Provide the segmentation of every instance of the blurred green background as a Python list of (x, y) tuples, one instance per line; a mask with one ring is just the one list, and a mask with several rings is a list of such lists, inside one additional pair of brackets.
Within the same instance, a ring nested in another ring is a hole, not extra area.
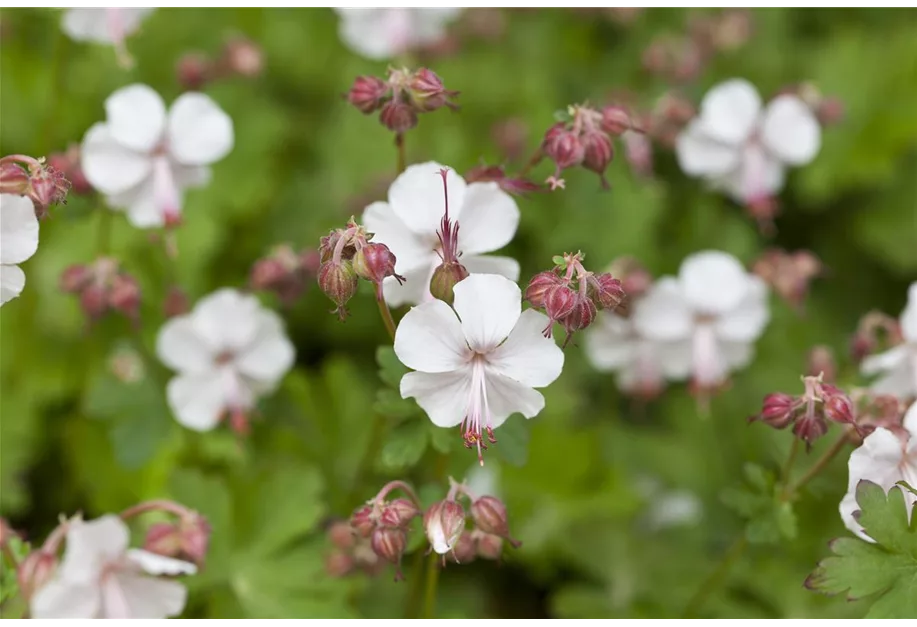
[[(131, 228), (120, 214), (115, 217), (111, 248), (144, 288), (140, 331), (115, 316), (88, 327), (75, 298), (57, 290), (63, 268), (94, 259), (101, 203), (76, 196), (41, 224), (39, 252), (23, 266), (29, 280), (21, 297), (4, 306), (0, 315), (2, 406), (0, 425), (0, 514), (38, 540), (66, 513), (94, 517), (154, 497), (171, 497), (208, 515), (214, 530), (206, 571), (189, 579), (188, 617), (401, 617), (420, 578), (415, 553), (406, 558), (407, 583), (393, 583), (391, 570), (373, 578), (330, 579), (324, 572), (324, 525), (370, 498), (388, 478), (407, 478), (430, 500), (443, 497), (446, 475), (462, 478), (477, 460), (451, 431), (444, 438), (379, 379), (376, 352), (388, 340), (368, 288), (351, 301), (353, 316), (343, 325), (327, 312), (333, 307), (314, 285), (284, 315), (298, 361), (275, 395), (264, 402), (250, 438), (241, 442), (225, 427), (200, 435), (179, 427), (162, 397), (168, 372), (151, 357), (171, 272), (193, 301), (221, 286), (245, 287), (251, 263), (279, 242), (306, 249), (372, 200), (381, 199), (396, 170), (392, 135), (372, 116), (363, 116), (341, 98), (357, 74), (383, 75), (387, 64), (360, 59), (341, 44), (332, 10), (156, 10), (127, 44), (137, 63), (131, 71), (118, 68), (112, 48), (71, 42), (59, 31), (59, 11), (22, 9), (0, 12), (0, 152), (42, 156), (65, 148), (104, 116), (102, 102), (114, 89), (135, 82), (149, 83), (169, 102), (180, 93), (174, 66), (183, 53), (198, 50), (215, 57), (228, 34), (244, 34), (262, 46), (266, 65), (260, 78), (222, 80), (204, 88), (235, 121), (236, 147), (215, 169), (210, 186), (188, 192), (175, 269), (169, 268), (153, 233)], [(684, 255), (707, 248), (725, 249), (749, 264), (768, 246), (813, 250), (829, 269), (809, 295), (804, 316), (774, 298), (772, 322), (757, 346), (756, 359), (713, 404), (710, 420), (701, 419), (685, 386), (673, 386), (657, 401), (639, 404), (616, 391), (613, 375), (594, 373), (578, 345), (567, 347), (563, 376), (545, 391), (546, 409), (528, 424), (516, 415), (499, 432), (500, 442), (487, 457), (522, 549), (507, 551), (502, 564), (450, 565), (440, 577), (440, 617), (675, 617), (746, 524), (721, 496), (744, 485), (743, 465), (752, 462), (772, 473), (787, 455), (790, 435), (744, 422), (770, 391), (797, 392), (809, 348), (829, 344), (840, 356), (842, 385), (863, 384), (845, 355), (859, 316), (876, 307), (897, 317), (917, 268), (917, 16), (915, 10), (767, 10), (753, 11), (753, 35), (743, 48), (718, 55), (683, 92), (696, 102), (715, 82), (746, 77), (767, 97), (786, 85), (808, 80), (845, 103), (845, 120), (823, 133), (823, 148), (812, 165), (790, 172), (774, 239), (764, 238), (740, 207), (681, 174), (670, 152), (657, 147), (655, 179), (636, 179), (619, 154), (608, 171), (612, 189), (605, 193), (592, 173), (570, 170), (565, 191), (519, 200), (523, 219), (508, 252), (522, 262), (522, 280), (549, 266), (552, 255), (581, 248), (595, 270), (623, 254), (635, 255), (656, 274), (675, 273)], [(494, 38), (476, 34), (467, 14), (456, 26), (457, 51), (414, 60), (435, 69), (449, 89), (461, 90), (461, 112), (427, 114), (407, 137), (408, 162), (436, 160), (463, 173), (481, 161), (505, 162), (490, 134), (494, 124), (515, 117), (528, 128), (527, 151), (534, 150), (557, 109), (626, 89), (647, 107), (670, 86), (641, 69), (641, 54), (655, 36), (684, 32), (688, 11), (650, 9), (623, 26), (604, 13), (563, 10), (500, 10), (504, 31)], [(833, 537), (846, 534), (836, 509), (848, 481), (841, 457), (754, 542), (701, 612), (721, 617), (857, 617), (867, 606), (812, 594), (801, 585)], [(703, 504), (699, 522), (673, 526), (649, 525), (655, 503), (672, 491), (690, 492)], [(125, 384), (111, 374), (110, 359), (120, 350), (146, 355), (141, 380)], [(374, 411), (390, 414), (379, 454), (368, 459)], [(808, 459), (830, 445), (822, 440)]]

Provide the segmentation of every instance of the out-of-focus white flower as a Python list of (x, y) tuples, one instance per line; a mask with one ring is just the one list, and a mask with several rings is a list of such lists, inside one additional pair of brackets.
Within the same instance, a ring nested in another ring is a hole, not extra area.
[(180, 218), (183, 191), (187, 188), (201, 186), (208, 182), (211, 174), (209, 165), (225, 157), (232, 148), (234, 140), (232, 120), (212, 99), (202, 93), (186, 92), (175, 101), (168, 112), (161, 97), (148, 85), (134, 84), (115, 91), (105, 102), (106, 122), (94, 124), (84, 136), (81, 149), (81, 164), (86, 178), (94, 188), (105, 194), (113, 207), (126, 208), (129, 219), (134, 226), (145, 228), (177, 223)]
[[(429, 288), (433, 272), (441, 262), (438, 252), (441, 246), (437, 233), (444, 213), (444, 189), (441, 171), (445, 167), (433, 161), (409, 166), (389, 187), (388, 202), (375, 202), (365, 209), (362, 220), (367, 230), (374, 233), (373, 242), (385, 243), (396, 257), (395, 272), (405, 278), (403, 286), (393, 277), (386, 278), (383, 284), (385, 299), (390, 306), (397, 306), (406, 303), (416, 304), (432, 298)], [(508, 257), (483, 255), (501, 248), (510, 242), (516, 231), (520, 216), (515, 200), (494, 182), (468, 183), (450, 168), (447, 175), (449, 214), (453, 223), (458, 223), (458, 252), (462, 254), (459, 260), (469, 273), (488, 273), (502, 275), (514, 281), (518, 279), (520, 269), (517, 261)]]
[(461, 8), (335, 8), (340, 17), (339, 32), (342, 41), (354, 52), (370, 59), (381, 60), (392, 58), (414, 48), (435, 43), (442, 39), (446, 33), (446, 25), (460, 14)]
[(27, 197), (3, 193), (0, 197), (0, 306), (20, 295), (25, 285), (25, 274), (18, 265), (31, 257), (36, 251), (38, 246), (39, 226), (33, 202)]
[(156, 578), (156, 574), (169, 576), (196, 573), (195, 564), (162, 556), (140, 549), (129, 549), (129, 531), (125, 523), (115, 515), (107, 515), (90, 522), (71, 521), (66, 537), (66, 551), (53, 579), (38, 589), (31, 601), (31, 614), (36, 619), (57, 618), (165, 618), (180, 614), (185, 605), (187, 591), (182, 583)]
[[(887, 492), (899, 481), (905, 481), (911, 486), (917, 488), (917, 401), (910, 406), (903, 419), (903, 429), (893, 431), (882, 427), (877, 428), (865, 438), (862, 445), (851, 453), (848, 464), (849, 473), (848, 490), (840, 505), (840, 512), (846, 526), (861, 538), (873, 542), (856, 519), (855, 514), (858, 510), (856, 499), (856, 489), (859, 482), (865, 480), (878, 484)], [(917, 495), (903, 489), (909, 517), (917, 500)]]
[(724, 252), (706, 251), (688, 256), (681, 265), (678, 277), (661, 277), (633, 307), (633, 324), (639, 335), (656, 342), (673, 343), (674, 350), (665, 357), (679, 367), (684, 359), (690, 360), (693, 383), (702, 389), (711, 389), (724, 382), (729, 372), (746, 366), (753, 357), (753, 343), (761, 334), (769, 319), (766, 284), (758, 277), (746, 271), (736, 258)]
[(191, 313), (172, 318), (160, 330), (157, 341), (157, 352), (162, 362), (179, 373), (168, 384), (167, 392), (168, 402), (178, 421), (187, 428), (204, 432), (215, 427), (226, 411), (230, 414), (234, 429), (245, 429), (245, 414), (253, 408), (258, 397), (272, 391), (294, 362), (294, 348), (285, 334), (282, 320), (273, 312), (262, 307), (255, 297), (242, 294), (232, 289), (221, 289), (199, 301)]
[(868, 376), (882, 374), (870, 387), (877, 394), (890, 394), (906, 400), (917, 396), (917, 282), (910, 284), (908, 292), (908, 302), (899, 319), (903, 343), (879, 354), (868, 357), (861, 364), (862, 373)]
[(552, 340), (543, 336), (542, 332), (548, 321), (547, 316), (531, 309), (521, 312), (521, 291), (515, 283), (499, 275), (481, 274), (470, 276), (454, 286), (454, 310), (443, 301), (434, 300), (412, 308), (399, 323), (393, 348), (403, 364), (417, 371), (405, 374), (399, 387), (403, 398), (414, 397), (436, 426), (451, 427), (461, 424), (466, 447), (476, 447), (482, 464), (481, 450), (486, 448), (485, 438), (494, 443), (493, 431), (516, 411), (531, 419), (544, 407), (544, 397), (533, 388), (547, 386), (560, 375), (564, 360), (563, 353)]
[(114, 45), (120, 64), (130, 66), (131, 60), (125, 46), (125, 39), (138, 30), (141, 23), (155, 8), (112, 8), (69, 8), (64, 13), (61, 25), (64, 32), (73, 40)]
[(687, 125), (676, 141), (676, 154), (682, 170), (688, 175), (704, 177), (716, 186), (725, 189), (736, 201), (747, 204), (764, 200), (778, 193), (784, 187), (784, 167), (808, 164), (820, 150), (821, 129), (815, 116), (810, 109), (797, 95), (783, 94), (773, 99), (763, 111), (760, 97), (754, 86), (742, 79), (732, 79), (713, 87), (703, 99), (698, 116)]
[(597, 321), (586, 331), (585, 350), (587, 358), (598, 371), (616, 371), (618, 388), (627, 393), (646, 398), (654, 397), (664, 389), (666, 379), (683, 380), (689, 376), (692, 367), (690, 346), (687, 341), (661, 342), (648, 339), (637, 332), (631, 319), (626, 319), (612, 312), (604, 311), (598, 314)]

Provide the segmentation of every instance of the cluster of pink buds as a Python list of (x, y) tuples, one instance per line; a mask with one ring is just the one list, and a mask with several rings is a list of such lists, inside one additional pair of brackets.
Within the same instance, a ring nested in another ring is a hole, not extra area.
[(827, 433), (829, 421), (852, 426), (858, 430), (855, 419), (853, 403), (847, 395), (836, 387), (823, 382), (821, 375), (801, 377), (806, 389), (802, 395), (797, 396), (781, 393), (768, 394), (764, 399), (761, 413), (748, 419), (750, 423), (760, 421), (776, 429), (783, 429), (793, 424), (793, 434), (811, 447), (812, 442)]
[(612, 160), (614, 155), (613, 139), (630, 130), (638, 130), (634, 125), (629, 114), (624, 108), (614, 105), (605, 106), (601, 111), (585, 105), (570, 105), (566, 111), (557, 115), (562, 119), (546, 131), (541, 148), (543, 153), (555, 163), (555, 173), (545, 181), (552, 190), (565, 187), (565, 182), (559, 176), (564, 169), (581, 166), (599, 175), (603, 188), (609, 187), (605, 174), (605, 170)]
[(598, 310), (609, 309), (614, 310), (620, 306), (626, 295), (621, 282), (609, 273), (595, 274), (585, 269), (582, 263), (585, 256), (580, 252), (553, 257), (555, 267), (551, 270), (538, 273), (530, 281), (525, 291), (525, 298), (535, 309), (543, 309), (549, 318), (549, 324), (544, 330), (545, 337), (551, 337), (554, 322), (559, 322), (563, 325), (566, 333), (565, 346), (570, 340), (573, 334), (586, 328), (594, 321)]
[(802, 308), (803, 303), (808, 293), (810, 281), (822, 274), (823, 267), (820, 261), (813, 253), (803, 250), (790, 253), (780, 249), (768, 249), (753, 264), (752, 271), (762, 279), (783, 299), (798, 310)]
[(81, 308), (91, 321), (96, 321), (109, 311), (115, 311), (124, 315), (135, 323), (139, 320), (140, 289), (135, 279), (127, 273), (122, 271), (118, 260), (110, 257), (102, 257), (89, 264), (76, 264), (65, 269), (60, 278), (60, 287), (63, 292), (78, 294)]
[(903, 343), (902, 331), (898, 320), (878, 311), (872, 311), (863, 316), (859, 322), (856, 332), (851, 340), (851, 355), (857, 363), (869, 355)]
[(18, 154), (0, 158), (0, 193), (27, 196), (33, 201), (37, 217), (41, 218), (47, 215), (48, 207), (53, 204), (65, 204), (70, 183), (61, 171), (47, 164), (44, 158), (35, 158)]
[(196, 52), (187, 53), (178, 60), (176, 71), (179, 84), (186, 90), (199, 90), (208, 84), (218, 80), (234, 77), (255, 78), (261, 74), (264, 65), (262, 49), (255, 42), (240, 36), (235, 36), (226, 41), (219, 57), (214, 60), (202, 53)]
[(446, 89), (440, 77), (430, 69), (422, 68), (413, 72), (406, 69), (389, 69), (386, 80), (372, 76), (358, 76), (345, 98), (365, 115), (380, 110), (380, 120), (382, 124), (395, 133), (401, 134), (417, 126), (418, 114), (431, 112), (446, 106), (455, 111), (458, 107), (451, 99), (457, 96), (459, 92)]
[(320, 257), (320, 266), (318, 270), (318, 282), (321, 289), (337, 306), (334, 311), (343, 322), (348, 313), (345, 305), (356, 292), (359, 277), (375, 284), (377, 298), (382, 299), (382, 283), (385, 278), (393, 277), (401, 283), (405, 278), (395, 273), (396, 258), (386, 245), (369, 241), (373, 236), (351, 218), (345, 228), (333, 230), (330, 234), (321, 238), (319, 253)]
[(387, 562), (377, 554), (372, 547), (371, 537), (365, 537), (357, 533), (348, 521), (336, 521), (329, 526), (326, 534), (328, 541), (333, 548), (325, 557), (325, 569), (329, 576), (337, 578), (344, 577), (359, 570), (369, 576), (377, 576), (384, 568)]
[(251, 269), (249, 283), (253, 289), (273, 292), (285, 306), (290, 306), (301, 296), (310, 278), (316, 275), (321, 261), (319, 253), (314, 250), (305, 250), (297, 252), (288, 244), (281, 244), (274, 247), (266, 257), (257, 260)]

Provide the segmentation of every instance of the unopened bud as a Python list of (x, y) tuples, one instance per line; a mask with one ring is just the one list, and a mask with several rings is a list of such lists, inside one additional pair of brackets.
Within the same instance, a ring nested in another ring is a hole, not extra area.
[(93, 275), (92, 271), (86, 264), (75, 264), (66, 268), (61, 275), (60, 280), (60, 289), (65, 292), (72, 293), (76, 293), (82, 291), (89, 283), (92, 279)]
[(846, 394), (840, 393), (830, 394), (825, 401), (824, 406), (824, 413), (827, 418), (832, 421), (844, 424), (853, 424), (855, 421), (852, 401)]
[(258, 77), (262, 72), (264, 64), (262, 48), (253, 41), (243, 37), (235, 36), (225, 44), (221, 60), (224, 67), (235, 75), (250, 78)]
[(798, 404), (796, 399), (788, 394), (780, 393), (774, 393), (766, 395), (763, 402), (762, 411), (757, 415), (749, 418), (749, 422), (760, 421), (776, 429), (782, 429), (788, 426), (793, 420), (795, 411)]
[(502, 501), (492, 496), (483, 496), (472, 502), (471, 513), (475, 524), (482, 532), (503, 538), (509, 541), (516, 548), (522, 544), (510, 536), (506, 507)]
[(454, 299), (454, 294), (453, 289), (455, 285), (469, 276), (469, 273), (463, 265), (457, 262), (444, 262), (435, 269), (431, 278), (430, 287), (430, 291), (433, 297), (443, 301), (451, 305)]
[(598, 309), (614, 309), (618, 307), (626, 296), (622, 283), (609, 273), (603, 273), (589, 278), (588, 283), (588, 293)]
[(347, 100), (364, 114), (368, 114), (373, 112), (382, 107), (384, 99), (389, 91), (389, 86), (379, 78), (371, 76), (359, 76), (355, 80), (350, 90), (347, 95)]
[(168, 288), (163, 304), (163, 313), (166, 318), (170, 318), (184, 314), (190, 311), (190, 305), (188, 295), (183, 289), (175, 285), (173, 285)]
[(128, 275), (123, 273), (119, 273), (113, 277), (109, 298), (109, 305), (117, 311), (124, 314), (130, 318), (136, 319), (139, 313), (140, 299), (140, 290), (136, 281)]
[(0, 193), (24, 196), (28, 195), (30, 191), (30, 177), (28, 171), (18, 164), (11, 161), (0, 162)]
[(823, 417), (813, 412), (810, 414), (804, 414), (796, 420), (792, 433), (805, 442), (809, 448), (812, 442), (827, 433), (828, 427), (827, 423)]
[(575, 332), (583, 330), (592, 324), (597, 314), (597, 310), (596, 306), (591, 299), (581, 294), (575, 294), (574, 306), (568, 315), (564, 317), (561, 321), (567, 333), (566, 344)]
[(380, 285), (387, 276), (395, 277), (399, 284), (403, 282), (405, 278), (395, 273), (396, 257), (385, 244), (377, 243), (368, 243), (356, 252), (352, 262), (354, 271), (357, 276)]
[(466, 531), (462, 532), (455, 545), (452, 552), (446, 558), (459, 564), (466, 564), (471, 562), (475, 559), (477, 551), (476, 542), (472, 536), (472, 532)]
[(83, 311), (90, 319), (95, 320), (102, 316), (106, 311), (108, 307), (107, 289), (103, 285), (93, 282), (84, 289), (80, 295), (80, 306)]
[(376, 523), (373, 516), (373, 507), (370, 505), (366, 505), (356, 510), (355, 510), (350, 519), (350, 525), (359, 536), (365, 537), (369, 537), (376, 526)]
[(562, 284), (548, 290), (544, 296), (544, 305), (545, 311), (549, 318), (553, 321), (561, 320), (570, 314), (576, 305), (577, 295), (572, 289), (567, 286)]
[(439, 76), (427, 68), (421, 68), (412, 75), (408, 88), (410, 92), (412, 101), (420, 112), (430, 112), (445, 106), (454, 106), (449, 101), (450, 97), (455, 96), (458, 92), (446, 90)]
[(566, 129), (565, 123), (557, 123), (547, 131), (543, 143), (543, 149), (546, 155), (554, 162), (559, 170), (578, 165), (583, 162), (585, 155), (585, 149), (576, 132)]
[(563, 285), (563, 280), (556, 272), (550, 271), (545, 271), (537, 274), (531, 279), (525, 291), (524, 298), (534, 307), (539, 309), (546, 307), (546, 298), (550, 290), (556, 287)]
[(318, 276), (318, 282), (321, 289), (338, 307), (334, 310), (342, 321), (346, 318), (347, 312), (345, 305), (356, 293), (358, 280), (350, 261), (335, 262), (330, 260), (321, 266)]
[(200, 89), (208, 83), (212, 77), (213, 65), (206, 55), (196, 52), (184, 54), (176, 64), (176, 74), (179, 85), (185, 90), (194, 91)]
[(612, 136), (619, 136), (633, 127), (630, 115), (623, 107), (612, 105), (602, 108), (602, 116), (601, 127), (604, 132)]
[(503, 538), (496, 535), (485, 533), (480, 533), (477, 538), (477, 554), (479, 558), (490, 560), (499, 560), (502, 555), (503, 542)]
[(177, 525), (170, 523), (154, 523), (148, 530), (144, 542), (144, 550), (161, 555), (172, 557), (179, 555), (181, 551), (182, 547), (180, 530)]
[(614, 150), (612, 142), (609, 136), (605, 133), (597, 130), (587, 132), (583, 136), (582, 141), (584, 148), (583, 166), (587, 169), (600, 175), (603, 187), (608, 188), (608, 183), (604, 176), (605, 171), (612, 160), (614, 155)]
[(349, 555), (343, 552), (335, 551), (326, 556), (325, 561), (325, 570), (328, 575), (333, 578), (340, 578), (349, 574), (354, 569), (354, 559)]
[(403, 133), (413, 128), (417, 125), (417, 115), (413, 107), (405, 103), (390, 100), (383, 105), (380, 114), (380, 120), (384, 126), (397, 133)]
[(416, 517), (422, 514), (413, 501), (403, 498), (398, 498), (387, 504), (383, 507), (381, 517), (381, 523), (386, 526), (395, 527), (406, 527)]
[(399, 565), (407, 543), (406, 533), (401, 529), (389, 527), (378, 527), (372, 532), (371, 541), (372, 550), (381, 558), (395, 565)]
[(838, 124), (844, 119), (845, 113), (845, 107), (843, 101), (835, 97), (825, 97), (820, 102), (816, 108), (816, 115), (820, 123), (825, 126), (830, 126)]
[(25, 600), (29, 600), (33, 594), (51, 580), (54, 575), (58, 565), (58, 561), (55, 555), (41, 550), (36, 550), (29, 554), (19, 565), (17, 569), (17, 580), (20, 592)]
[(208, 550), (211, 529), (205, 518), (195, 513), (191, 513), (176, 523), (158, 523), (151, 525), (146, 535), (143, 549), (163, 556), (189, 560), (199, 565), (203, 564)]
[(424, 526), (426, 535), (434, 551), (439, 554), (445, 554), (453, 549), (465, 526), (465, 515), (463, 507), (458, 502), (451, 500), (446, 500), (432, 504), (424, 514)]
[(352, 526), (346, 521), (337, 521), (330, 526), (327, 532), (327, 536), (332, 545), (337, 548), (346, 550), (352, 548), (356, 542), (355, 532)]

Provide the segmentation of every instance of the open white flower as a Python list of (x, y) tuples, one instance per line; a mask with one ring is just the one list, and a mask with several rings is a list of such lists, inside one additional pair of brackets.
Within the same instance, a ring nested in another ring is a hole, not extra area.
[(193, 574), (197, 571), (194, 564), (162, 556), (140, 549), (129, 549), (129, 531), (125, 523), (115, 515), (107, 515), (89, 522), (72, 520), (66, 536), (66, 548), (63, 558), (52, 579), (38, 590), (31, 600), (31, 614), (36, 619), (59, 618), (136, 618), (159, 619), (179, 615), (185, 606), (187, 592), (185, 586), (175, 581), (160, 579), (154, 575), (169, 575)]
[[(859, 482), (865, 480), (878, 484), (887, 492), (899, 481), (905, 481), (911, 486), (917, 488), (917, 401), (906, 412), (903, 422), (903, 429), (893, 431), (880, 426), (865, 438), (862, 445), (851, 453), (848, 464), (849, 473), (848, 490), (840, 505), (840, 512), (846, 526), (861, 538), (873, 542), (856, 519), (855, 512), (859, 509), (856, 499), (856, 489)], [(917, 502), (917, 496), (905, 489), (904, 493), (909, 517), (913, 507)]]
[(908, 292), (908, 302), (899, 319), (902, 334), (904, 342), (882, 353), (865, 358), (861, 365), (861, 372), (868, 376), (882, 374), (870, 387), (877, 394), (889, 394), (904, 399), (917, 398), (917, 282), (910, 284)]
[[(366, 208), (362, 217), (363, 225), (374, 234), (373, 242), (385, 243), (396, 257), (395, 271), (406, 279), (402, 286), (394, 277), (385, 278), (383, 288), (386, 302), (393, 307), (406, 303), (416, 304), (431, 299), (429, 284), (434, 270), (442, 262), (439, 256), (440, 242), (436, 233), (444, 213), (445, 199), (441, 171), (445, 167), (433, 161), (409, 166), (389, 187), (388, 202), (375, 202)], [(469, 273), (499, 274), (514, 281), (518, 279), (520, 269), (517, 261), (508, 257), (482, 255), (501, 248), (510, 242), (516, 231), (520, 216), (515, 200), (494, 182), (466, 183), (462, 177), (449, 168), (447, 180), (450, 219), (458, 224), (458, 250), (462, 255), (459, 260)]]
[(446, 33), (446, 25), (461, 13), (461, 8), (335, 8), (340, 17), (339, 33), (343, 42), (356, 53), (373, 60), (382, 60), (392, 58), (414, 48), (435, 43), (442, 39)]
[(544, 397), (533, 388), (547, 386), (560, 375), (564, 360), (563, 353), (552, 340), (541, 335), (549, 320), (545, 315), (531, 309), (521, 312), (521, 291), (515, 283), (499, 275), (481, 274), (469, 276), (454, 286), (454, 310), (443, 301), (434, 300), (412, 308), (401, 320), (395, 336), (394, 349), (402, 363), (416, 371), (403, 376), (400, 387), (402, 398), (414, 397), (436, 426), (451, 427), (461, 424), (466, 446), (477, 448), (480, 460), (485, 437), (494, 442), (493, 433), (513, 412), (521, 412), (527, 419), (536, 416), (544, 406)]
[(17, 265), (27, 260), (36, 252), (38, 244), (39, 226), (33, 203), (29, 198), (12, 194), (1, 194), (0, 199), (0, 306), (19, 296), (25, 286), (25, 274)]
[(125, 46), (125, 38), (137, 31), (142, 22), (155, 8), (70, 8), (65, 11), (62, 20), (61, 26), (64, 32), (72, 39), (76, 41), (86, 41), (113, 45), (122, 63), (129, 63), (129, 58)]
[(202, 93), (186, 92), (175, 101), (168, 113), (161, 97), (150, 86), (135, 84), (116, 90), (105, 102), (107, 121), (90, 127), (83, 140), (81, 150), (81, 165), (86, 178), (94, 188), (107, 195), (109, 204), (126, 210), (132, 224), (140, 228), (156, 227), (177, 222), (180, 216), (183, 190), (209, 182), (211, 171), (207, 166), (223, 158), (232, 149), (234, 138), (231, 118), (211, 99)]
[(737, 201), (745, 204), (765, 199), (779, 192), (784, 187), (784, 167), (808, 164), (820, 150), (821, 128), (809, 107), (798, 96), (786, 94), (775, 97), (762, 112), (761, 97), (753, 85), (742, 79), (733, 79), (714, 86), (702, 100), (698, 117), (691, 121), (676, 140), (676, 154), (682, 170), (688, 175), (703, 177), (725, 190)]
[(705, 251), (688, 256), (681, 265), (678, 277), (664, 277), (656, 281), (644, 297), (634, 305), (632, 320), (639, 335), (656, 342), (680, 342), (666, 358), (681, 366), (681, 359), (690, 359), (693, 382), (702, 389), (713, 388), (724, 382), (729, 372), (746, 366), (753, 357), (753, 343), (761, 334), (769, 319), (766, 284), (758, 277), (746, 271), (734, 256), (718, 251)]
[(617, 385), (623, 392), (643, 397), (654, 397), (664, 389), (666, 379), (683, 380), (689, 376), (692, 366), (690, 348), (686, 340), (671, 342), (657, 342), (642, 336), (637, 332), (632, 321), (610, 312), (598, 312), (597, 321), (586, 330), (585, 351), (587, 358), (598, 371), (617, 372)]
[(168, 384), (167, 392), (168, 402), (178, 421), (187, 428), (204, 432), (215, 427), (223, 415), (228, 411), (235, 429), (245, 429), (247, 412), (253, 408), (258, 397), (272, 391), (294, 362), (294, 348), (285, 334), (282, 320), (273, 312), (262, 307), (254, 296), (242, 294), (232, 289), (221, 289), (199, 301), (191, 313), (170, 319), (160, 331), (157, 340), (157, 352), (162, 362), (179, 373)]

